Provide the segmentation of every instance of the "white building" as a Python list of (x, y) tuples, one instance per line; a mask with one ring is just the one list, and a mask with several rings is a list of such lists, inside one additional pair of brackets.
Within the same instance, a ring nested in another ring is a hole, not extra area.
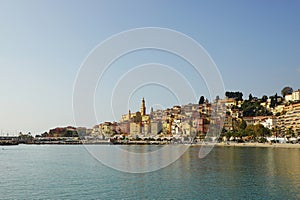
[(297, 101), (300, 100), (300, 90), (296, 90), (298, 91), (294, 91), (292, 94), (292, 97), (293, 101)]
[(292, 101), (292, 94), (286, 94), (288, 95), (284, 95), (286, 96), (284, 97), (286, 102)]
[(285, 100), (286, 102), (293, 101), (299, 101), (300, 99), (300, 90), (296, 90), (298, 91), (295, 91), (291, 94), (289, 94), (285, 96)]
[(276, 126), (276, 118), (274, 117), (270, 118), (265, 119), (263, 122), (260, 123), (266, 128), (271, 129)]

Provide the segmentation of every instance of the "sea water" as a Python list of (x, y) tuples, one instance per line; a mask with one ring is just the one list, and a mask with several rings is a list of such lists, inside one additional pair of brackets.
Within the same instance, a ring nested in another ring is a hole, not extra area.
[[(106, 166), (92, 156), (83, 145), (20, 145), (16, 146), (0, 146), (0, 199), (186, 199), (300, 199), (300, 149), (270, 148), (242, 147), (216, 147), (205, 157), (200, 159), (198, 155), (200, 147), (190, 147), (178, 160), (166, 167), (157, 171), (146, 173), (129, 173), (121, 172)], [(150, 146), (131, 146), (130, 148), (142, 149), (147, 150)], [(161, 147), (151, 146), (152, 149)], [(110, 156), (114, 159), (114, 155)]]

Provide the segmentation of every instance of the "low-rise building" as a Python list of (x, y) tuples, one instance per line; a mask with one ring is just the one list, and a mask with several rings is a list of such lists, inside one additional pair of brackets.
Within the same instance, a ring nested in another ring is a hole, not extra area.
[(266, 118), (261, 122), (260, 122), (264, 127), (270, 129), (271, 131), (271, 129), (276, 127), (277, 123), (277, 118), (274, 116), (270, 116), (272, 117)]
[(248, 125), (254, 125), (261, 124), (265, 127), (270, 129), (274, 128), (277, 124), (277, 118), (274, 116), (256, 116), (254, 117), (243, 117), (243, 119), (247, 124)]

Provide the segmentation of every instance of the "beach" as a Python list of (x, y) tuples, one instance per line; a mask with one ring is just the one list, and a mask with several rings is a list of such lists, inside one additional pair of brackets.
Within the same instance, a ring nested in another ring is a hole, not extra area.
[(217, 143), (216, 146), (233, 147), (256, 147), (273, 148), (300, 148), (300, 144), (283, 143)]

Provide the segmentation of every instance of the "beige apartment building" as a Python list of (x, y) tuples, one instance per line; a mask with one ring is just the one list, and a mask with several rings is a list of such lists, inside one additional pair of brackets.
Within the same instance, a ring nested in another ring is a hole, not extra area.
[(292, 104), (285, 107), (285, 114), (278, 117), (277, 124), (278, 127), (283, 134), (287, 134), (289, 130), (294, 131), (292, 132), (296, 135), (300, 135), (300, 103), (296, 103), (298, 104)]

